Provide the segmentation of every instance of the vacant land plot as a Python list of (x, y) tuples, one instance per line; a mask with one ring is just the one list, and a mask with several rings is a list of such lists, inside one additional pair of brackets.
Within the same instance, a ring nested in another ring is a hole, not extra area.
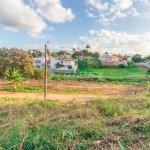
[(40, 100), (4, 98), (0, 98), (0, 149), (6, 149), (41, 150), (56, 150), (60, 149), (65, 150), (65, 149), (76, 150), (88, 150), (86, 149), (97, 150), (101, 149), (108, 150), (120, 150), (130, 149), (134, 150), (139, 149), (149, 149), (150, 147), (150, 99), (147, 92), (147, 96), (143, 97), (137, 96), (125, 98), (124, 97), (116, 98), (112, 98), (105, 100), (100, 98), (89, 101), (50, 101)]
[[(146, 90), (148, 83), (128, 84), (121, 84), (109, 83), (85, 82), (81, 82), (66, 80), (64, 81), (54, 81), (48, 82), (48, 93), (57, 94), (71, 94), (78, 95), (82, 94), (99, 95), (103, 95), (116, 96), (123, 95), (127, 96), (128, 95), (135, 94), (135, 91), (137, 91), (137, 94), (141, 94)], [(44, 83), (39, 81), (26, 81), (22, 83), (22, 86), (17, 89), (16, 92), (20, 92), (25, 93), (23, 92), (30, 93), (42, 93), (44, 88)], [(11, 86), (11, 82), (0, 81), (0, 91), (15, 92), (12, 88)]]

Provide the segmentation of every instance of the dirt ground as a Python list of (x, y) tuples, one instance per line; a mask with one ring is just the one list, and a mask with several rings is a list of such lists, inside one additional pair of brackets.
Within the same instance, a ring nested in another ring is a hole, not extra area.
[[(98, 96), (107, 97), (121, 96), (134, 95), (135, 93), (140, 94), (142, 94), (145, 90), (147, 86), (146, 83), (136, 84), (138, 85), (132, 84), (134, 85), (108, 83), (84, 82), (66, 81), (58, 81), (56, 82), (48, 82), (48, 89), (49, 95), (48, 93), (48, 98), (53, 99), (64, 99), (68, 100), (79, 99), (89, 100), (90, 99)], [(24, 97), (39, 98), (43, 98), (43, 94), (35, 93), (16, 93), (4, 92), (0, 91), (0, 98), (1, 97), (8, 96), (19, 97), (23, 98)], [(26, 81), (22, 83), (22, 85), (27, 86), (35, 86), (43, 89), (44, 84), (42, 83), (44, 82), (36, 81)], [(0, 81), (0, 90), (4, 87), (6, 86), (10, 86), (11, 84), (11, 82), (5, 81)], [(67, 91), (72, 91), (69, 93), (64, 93)]]

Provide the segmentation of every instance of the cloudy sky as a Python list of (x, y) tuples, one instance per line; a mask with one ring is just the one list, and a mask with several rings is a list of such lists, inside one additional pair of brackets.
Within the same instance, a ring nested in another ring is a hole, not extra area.
[(131, 54), (131, 53), (150, 54), (150, 0), (13, 0), (1, 0), (0, 7), (0, 47), (9, 47), (7, 48), (16, 47), (26, 49), (30, 49), (34, 48), (43, 49), (46, 42), (49, 41), (49, 48), (59, 50), (71, 50), (74, 46), (77, 50), (84, 49), (85, 45), (89, 44), (91, 47), (91, 51), (108, 52), (112, 53)]

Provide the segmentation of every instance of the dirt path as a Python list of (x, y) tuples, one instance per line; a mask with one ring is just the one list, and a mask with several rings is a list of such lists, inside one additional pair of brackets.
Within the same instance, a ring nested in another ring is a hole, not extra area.
[[(99, 96), (93, 95), (73, 95), (57, 94), (47, 94), (47, 99), (56, 100), (91, 100), (92, 98), (96, 98)], [(43, 94), (35, 93), (16, 93), (4, 92), (0, 92), (0, 98), (4, 97), (17, 98), (26, 98), (35, 99), (39, 99), (37, 98), (42, 99), (44, 97)]]

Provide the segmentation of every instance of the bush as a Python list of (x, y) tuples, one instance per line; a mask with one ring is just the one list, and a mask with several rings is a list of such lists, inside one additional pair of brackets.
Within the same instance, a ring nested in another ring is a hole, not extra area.
[(122, 64), (119, 64), (119, 68), (126, 68), (126, 65)]
[(69, 67), (68, 65), (68, 69), (72, 69), (72, 68), (71, 64)]
[(137, 64), (133, 61), (126, 63), (128, 64), (128, 68), (138, 68)]
[(60, 74), (58, 74), (54, 75), (51, 79), (51, 80), (58, 81), (65, 80), (65, 76)]
[[(34, 72), (32, 78), (36, 80), (43, 79), (44, 79), (44, 69), (35, 69), (33, 70)], [(50, 76), (50, 72), (48, 70), (47, 72), (47, 78), (51, 77)]]

